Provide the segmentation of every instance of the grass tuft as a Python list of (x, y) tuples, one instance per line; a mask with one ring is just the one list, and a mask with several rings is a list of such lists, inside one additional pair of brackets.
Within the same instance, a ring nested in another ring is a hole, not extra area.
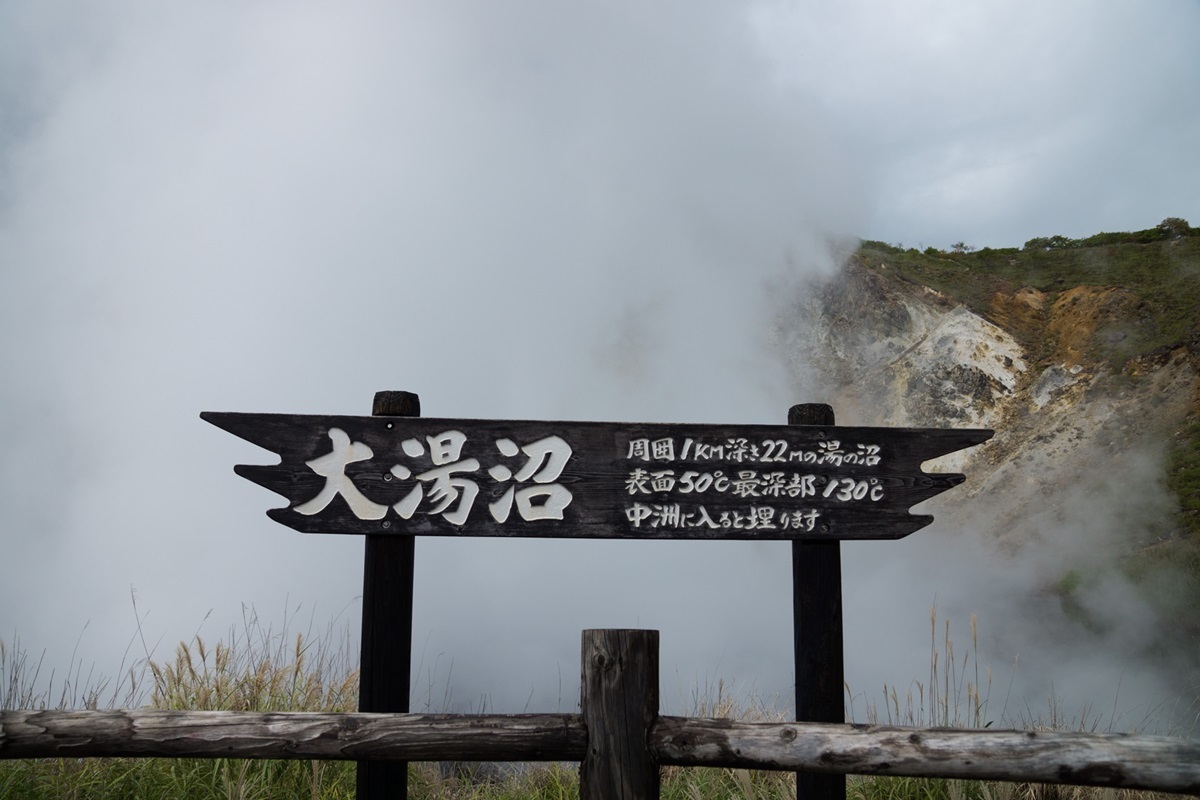
[[(286, 711), (347, 711), (357, 707), (357, 677), (347, 636), (295, 634), (286, 628), (276, 633), (249, 610), (242, 626), (211, 646), (199, 636), (177, 647), (171, 662), (146, 661), (151, 683), (149, 707), (165, 709)], [(254, 800), (258, 798), (353, 798), (355, 790), (354, 763), (215, 759), (43, 759), (0, 761), (0, 799), (94, 798), (104, 800), (156, 797)], [(890, 725), (988, 727), (994, 722), (989, 707), (991, 672), (978, 664), (978, 625), (972, 616), (969, 645), (959, 654), (949, 620), (939, 620), (936, 607), (930, 613), (930, 671), (903, 692), (885, 684), (883, 705), (863, 704), (867, 721)], [(418, 762), (409, 766), (409, 791), (414, 800), (573, 800), (579, 796), (578, 771), (573, 764), (518, 765), (511, 769), (471, 771)], [(851, 800), (1156, 800), (1165, 794), (953, 780), (849, 776), (847, 784)], [(752, 770), (663, 767), (661, 796), (666, 800), (711, 800), (730, 798), (781, 800), (795, 798), (795, 773)], [(114, 708), (116, 695), (77, 682), (81, 671), (77, 666), (70, 677), (71, 690), (37, 694), (31, 688), (43, 666), (14, 643), (0, 642), (0, 679), (5, 707), (46, 708), (52, 696), (59, 704), (73, 699), (94, 704), (104, 695)], [(692, 694), (690, 715), (778, 722), (784, 715), (774, 705), (740, 697), (719, 681)], [(1085, 722), (1068, 723), (1055, 711), (1051, 700), (1051, 720), (1025, 720), (1028, 727), (1087, 729)], [(854, 704), (863, 700), (848, 693), (848, 718), (854, 718)]]

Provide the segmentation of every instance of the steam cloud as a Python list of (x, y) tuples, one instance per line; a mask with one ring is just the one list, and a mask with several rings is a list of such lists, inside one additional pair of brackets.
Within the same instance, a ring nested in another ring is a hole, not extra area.
[[(4, 71), (30, 75), (29, 86), (4, 87), (25, 116), (4, 129), (6, 192), (0, 235), (12, 289), (1, 298), (10, 405), (4, 420), (5, 578), (0, 627), (49, 650), (49, 663), (65, 663), (88, 620), (79, 650), (111, 674), (133, 628), (132, 585), (159, 656), (202, 624), (210, 639), (240, 619), (242, 602), (273, 618), (286, 606), (354, 622), (363, 545), (352, 537), (298, 536), (262, 516), (278, 499), (232, 476), (233, 463), (262, 463), (270, 457), (199, 422), (201, 409), (364, 414), (376, 389), (417, 390), (428, 416), (783, 422), (790, 403), (786, 375), (765, 347), (773, 288), (835, 267), (827, 242), (859, 227), (861, 199), (812, 105), (775, 82), (742, 6), (724, 3), (491, 4), (358, 4), (333, 11), (316, 4), (218, 4), (170, 10), (148, 3), (69, 22), (46, 10), (9, 11), (23, 31)], [(452, 661), (455, 704), (487, 697), (496, 708), (552, 707), (560, 701), (560, 672), (575, 680), (579, 630), (586, 627), (661, 627), (664, 665), (686, 688), (698, 673), (753, 678), (783, 693), (791, 683), (787, 574), (770, 546), (465, 540), (419, 541), (415, 625), (421, 681), (444, 682)]]
[[(0, 457), (0, 633), (47, 652), (46, 665), (67, 664), (73, 651), (113, 675), (136, 626), (128, 594), (135, 590), (144, 633), (159, 658), (196, 631), (216, 639), (251, 606), (268, 619), (296, 613), (357, 628), (362, 543), (351, 537), (301, 536), (266, 520), (274, 496), (232, 475), (232, 463), (264, 463), (269, 456), (198, 421), (199, 410), (365, 413), (376, 389), (418, 391), (427, 416), (783, 423), (789, 404), (824, 399), (810, 376), (788, 372), (769, 341), (778, 300), (833, 272), (847, 235), (868, 229), (870, 176), (890, 150), (850, 159), (826, 102), (781, 79), (778, 41), (770, 60), (760, 42), (774, 7), (707, 0), (562, 5), (544, 0), (341, 4), (264, 2), (170, 7), (148, 2), (82, 9), (51, 3), (0, 6), (0, 260), (8, 280), (0, 299), (0, 366), (7, 377)], [(552, 710), (575, 704), (579, 630), (589, 627), (660, 627), (667, 708), (687, 707), (693, 689), (722, 680), (788, 704), (793, 677), (787, 544), (422, 539), (417, 545), (415, 704), (447, 709)], [(876, 544), (847, 549), (848, 678), (854, 688), (907, 679), (913, 638), (890, 641), (873, 608), (904, 602), (921, 621), (933, 596), (892, 590), (919, 586), (921, 551)], [(815, 76), (825, 55), (814, 27), (791, 54)], [(923, 162), (917, 158), (883, 182), (908, 181)], [(915, 632), (919, 671), (927, 665), (924, 631)], [(940, 171), (938, 187), (960, 182)]]

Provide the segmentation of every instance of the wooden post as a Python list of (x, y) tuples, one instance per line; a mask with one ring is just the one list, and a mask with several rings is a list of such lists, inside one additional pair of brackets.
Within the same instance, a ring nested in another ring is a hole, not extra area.
[[(410, 712), (409, 691), (410, 685), (415, 537), (410, 535), (367, 534), (365, 545), (360, 667), (359, 711), (405, 713)], [(407, 761), (359, 761), (357, 765), (356, 793), (358, 800), (407, 800)], [(420, 417), (419, 395), (401, 391), (382, 391), (375, 394), (372, 415)]]
[[(824, 541), (794, 541), (792, 550), (795, 675), (796, 683), (796, 720), (804, 722), (844, 722), (844, 672), (840, 540)], [(846, 775), (797, 772), (797, 800), (846, 800)], [(798, 404), (789, 409), (788, 422), (794, 425), (835, 425), (834, 410), (827, 404)]]
[(659, 713), (658, 630), (584, 630), (582, 634), (582, 716), (588, 735), (587, 751), (580, 768), (580, 800), (658, 800), (660, 793), (659, 769), (649, 749), (649, 732)]

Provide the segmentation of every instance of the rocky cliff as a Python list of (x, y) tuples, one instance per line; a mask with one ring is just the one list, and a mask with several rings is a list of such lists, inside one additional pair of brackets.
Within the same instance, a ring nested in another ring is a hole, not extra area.
[[(1074, 286), (1052, 296), (1028, 286), (992, 294), (988, 313), (977, 313), (955, 298), (900, 276), (883, 261), (861, 251), (838, 276), (798, 306), (801, 325), (792, 331), (795, 352), (832, 390), (840, 421), (882, 425), (982, 427), (996, 428), (996, 439), (986, 447), (960, 456), (955, 466), (972, 465), (971, 494), (1022, 466), (1021, 473), (1037, 473), (1042, 492), (1058, 484), (1078, 484), (1080, 471), (1093, 471), (1099, 453), (1109, 459), (1146, 447), (1164, 452), (1184, 436), (1186, 423), (1200, 413), (1200, 329), (1188, 339), (1131, 360), (1115, 370), (1097, 344), (1127, 323), (1138, 302), (1134, 293), (1116, 286)], [(1181, 529), (1162, 532), (1179, 537)], [(1022, 342), (1038, 342), (1037, 351)]]
[[(926, 505), (938, 518), (942, 536), (969, 534), (980, 545), (982, 570), (1022, 572), (1010, 589), (1028, 595), (1020, 612), (1056, 619), (1057, 635), (1102, 637), (1127, 626), (1121, 645), (1161, 662), (1182, 663), (1193, 681), (1200, 661), (1200, 552), (1195, 484), (1200, 433), (1200, 311), (1191, 297), (1200, 297), (1200, 238), (1179, 241), (1127, 245), (1166, 253), (1152, 281), (1121, 278), (1122, 255), (1113, 251), (1070, 253), (1067, 266), (1046, 261), (1044, 252), (924, 253), (866, 242), (837, 277), (806, 296), (787, 312), (779, 334), (807, 384), (825, 386), (841, 424), (993, 428), (997, 434), (987, 445), (946, 458), (932, 468), (966, 472), (967, 484)], [(1123, 602), (1112, 603), (1116, 584)]]

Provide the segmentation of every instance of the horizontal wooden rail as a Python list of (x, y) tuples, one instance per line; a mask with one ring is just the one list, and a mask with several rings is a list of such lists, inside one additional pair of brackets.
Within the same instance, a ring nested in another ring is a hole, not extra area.
[[(659, 764), (836, 773), (1073, 784), (1200, 794), (1200, 741), (1144, 735), (914, 728), (812, 723), (758, 723), (659, 716), (651, 728), (647, 746)], [(583, 761), (587, 750), (587, 732), (579, 715), (484, 715), (474, 716), (366, 713), (280, 713), (133, 710), (129, 711), (0, 711), (0, 759), (60, 757), (219, 757), (293, 759), (381, 759), (415, 761)]]
[(888, 776), (931, 777), (1118, 787), (1200, 794), (1200, 741), (1157, 736), (1071, 732), (998, 731), (974, 729), (914, 728), (815, 723), (753, 723), (728, 720), (659, 717), (650, 735), (651, 747), (661, 764), (823, 772)]
[(163, 757), (442, 761), (581, 761), (586, 753), (587, 735), (580, 715), (441, 715), (368, 713), (117, 710), (111, 711), (0, 711), (0, 759), (56, 757)]

